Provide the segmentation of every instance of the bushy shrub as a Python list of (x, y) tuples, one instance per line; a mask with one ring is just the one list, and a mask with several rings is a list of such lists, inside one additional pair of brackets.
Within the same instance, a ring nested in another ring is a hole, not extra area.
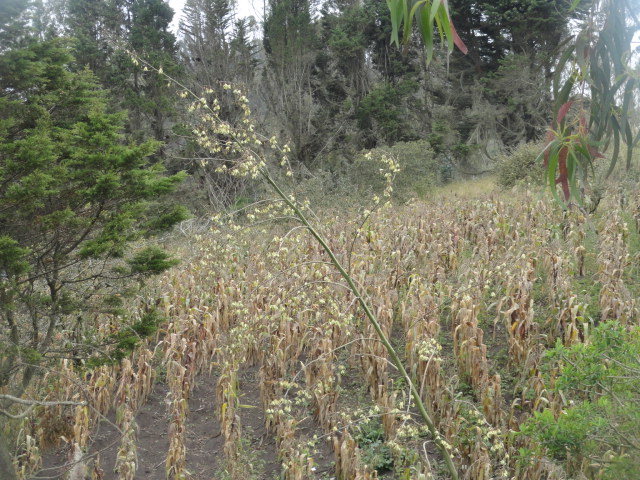
[(601, 324), (592, 331), (590, 342), (566, 347), (559, 340), (555, 348), (547, 351), (542, 370), (546, 372), (560, 372), (552, 388), (556, 395), (571, 399), (559, 415), (550, 409), (537, 413), (521, 425), (520, 435), (534, 439), (537, 444), (545, 449), (548, 456), (557, 461), (565, 463), (569, 474), (576, 473), (580, 466), (580, 461), (588, 459), (599, 471), (597, 478), (612, 480), (624, 478), (637, 478), (640, 471), (640, 459), (638, 455), (640, 440), (640, 411), (637, 406), (640, 399), (640, 330), (637, 326), (629, 329), (619, 323), (611, 321)]
[(530, 183), (543, 185), (544, 181), (544, 170), (541, 161), (536, 162), (537, 158), (543, 150), (544, 146), (538, 143), (526, 143), (519, 146), (514, 149), (509, 153), (500, 157), (496, 166), (497, 184), (505, 188), (511, 188), (518, 183)]
[(372, 419), (356, 426), (354, 436), (362, 455), (362, 459), (364, 463), (378, 472), (389, 471), (393, 466), (393, 456), (389, 446), (385, 443), (383, 426), (379, 419)]
[(381, 147), (371, 150), (370, 160), (364, 153), (357, 156), (348, 173), (349, 183), (354, 186), (354, 191), (360, 195), (381, 194), (385, 187), (385, 180), (380, 171), (381, 167), (376, 160), (383, 155), (392, 156), (399, 162), (401, 170), (395, 177), (393, 197), (396, 201), (405, 202), (414, 197), (423, 197), (436, 185), (441, 182), (440, 176), (442, 168), (433, 150), (426, 140), (407, 142), (401, 142), (389, 147)]

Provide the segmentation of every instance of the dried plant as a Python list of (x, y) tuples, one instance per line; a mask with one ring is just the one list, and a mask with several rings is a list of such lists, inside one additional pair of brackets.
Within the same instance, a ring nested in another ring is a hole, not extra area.
[(138, 461), (137, 452), (137, 428), (134, 417), (134, 413), (128, 404), (124, 404), (117, 409), (116, 418), (116, 422), (122, 431), (122, 435), (116, 457), (115, 472), (117, 472), (119, 480), (135, 480)]

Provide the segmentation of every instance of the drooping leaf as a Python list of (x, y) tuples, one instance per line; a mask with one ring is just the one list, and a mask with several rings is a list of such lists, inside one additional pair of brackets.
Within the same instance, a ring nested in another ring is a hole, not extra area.
[(557, 97), (560, 89), (559, 85), (562, 78), (562, 72), (563, 72), (567, 62), (573, 55), (574, 47), (572, 44), (564, 52), (560, 58), (556, 66), (553, 81), (553, 89), (554, 97)]
[(575, 50), (576, 53), (575, 58), (577, 63), (582, 74), (586, 73), (588, 65), (590, 47), (589, 34), (586, 32), (582, 32), (576, 37)]
[[(634, 89), (636, 85), (636, 79), (632, 78), (629, 78), (625, 86), (623, 97), (622, 107), (621, 112), (621, 125), (625, 126), (625, 129), (628, 122), (628, 118), (629, 110), (631, 106), (631, 102), (633, 98)], [(632, 140), (626, 140), (628, 145), (632, 145), (633, 144)]]
[(413, 17), (410, 13), (409, 8), (409, 0), (402, 0), (402, 6), (404, 19), (403, 38), (403, 43), (407, 44), (410, 38), (411, 31), (412, 25)]
[(431, 6), (429, 14), (429, 21), (432, 25), (443, 0), (434, 0)]
[(624, 125), (625, 129), (625, 135), (627, 147), (626, 164), (626, 168), (628, 171), (631, 167), (632, 158), (633, 154), (633, 135), (629, 121), (627, 120)]
[(450, 19), (450, 27), (453, 34), (454, 43), (463, 54), (467, 54), (468, 53), (468, 49), (467, 47), (459, 36), (454, 26), (452, 21)]
[(574, 198), (581, 205), (581, 196), (577, 186), (577, 173), (580, 166), (580, 162), (573, 149), (569, 149), (567, 160), (567, 174), (569, 185), (570, 197)]
[(620, 147), (620, 127), (616, 118), (615, 115), (611, 115), (611, 120), (612, 130), (614, 141), (613, 153), (612, 154), (610, 166), (607, 172), (606, 177), (607, 179), (611, 174), (615, 167), (619, 153)]
[(453, 51), (455, 45), (454, 40), (452, 29), (452, 25), (448, 15), (444, 7), (444, 2), (442, 7), (439, 9), (437, 17), (439, 19), (441, 27), (444, 32), (447, 42), (447, 48), (450, 55)]
[(454, 45), (465, 55), (468, 51), (466, 46), (459, 36), (456, 30), (452, 21), (447, 0), (442, 0), (440, 11), (442, 12), (442, 17), (441, 21), (445, 27), (445, 31), (449, 45), (449, 52), (452, 53)]
[(550, 147), (552, 142), (556, 136), (555, 132), (553, 130), (549, 129), (547, 132), (546, 138), (545, 142), (547, 146), (544, 150), (543, 153), (544, 159), (543, 166), (546, 167), (549, 165)]
[(548, 161), (547, 170), (547, 178), (548, 184), (551, 189), (552, 193), (554, 197), (558, 203), (562, 203), (558, 195), (556, 185), (557, 185), (556, 178), (558, 167), (559, 155), (559, 151), (563, 144), (557, 139), (550, 144), (549, 149)]
[(418, 0), (412, 7), (409, 16), (410, 19), (413, 19), (414, 17), (418, 18), (418, 10), (423, 8), (427, 2), (427, 0)]
[(571, 75), (566, 81), (562, 88), (558, 94), (556, 99), (557, 111), (568, 101), (569, 97), (575, 83), (575, 76)]
[(402, 20), (404, 7), (403, 6), (404, 0), (387, 0), (387, 4), (390, 11), (390, 17), (392, 25), (391, 43), (399, 47), (400, 45), (399, 37), (398, 36), (399, 26)]
[(435, 24), (441, 42), (447, 41), (448, 52), (451, 53), (455, 47), (459, 48), (463, 53), (467, 53), (468, 49), (458, 34), (451, 20), (447, 0), (420, 0), (409, 3), (409, 0), (387, 0), (392, 27), (391, 40), (392, 44), (400, 45), (399, 31), (402, 23), (403, 30), (401, 42), (405, 44), (409, 42), (414, 19), (418, 25), (425, 46), (428, 64), (433, 58), (433, 25)]
[(429, 64), (433, 57), (433, 22), (429, 15), (429, 11), (426, 7), (421, 9), (420, 14), (419, 28), (421, 32), (423, 40), (427, 55), (427, 64)]
[(568, 180), (568, 176), (567, 159), (569, 151), (569, 147), (567, 145), (563, 145), (560, 149), (558, 153), (558, 176), (556, 180), (556, 184), (560, 184), (564, 194), (565, 201), (568, 201), (570, 197), (570, 193)]
[(589, 144), (588, 149), (590, 156), (590, 158), (594, 159), (599, 158), (605, 158), (604, 154), (603, 154), (594, 146)]
[(437, 29), (439, 34), (441, 44), (442, 43), (444, 43), (444, 39), (445, 39), (443, 27), (440, 15), (440, 9), (438, 9), (438, 12), (435, 18), (435, 21)]

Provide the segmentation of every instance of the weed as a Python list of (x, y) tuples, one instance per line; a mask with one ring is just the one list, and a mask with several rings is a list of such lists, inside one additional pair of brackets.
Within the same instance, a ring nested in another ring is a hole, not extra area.
[(383, 426), (378, 418), (360, 423), (354, 428), (354, 437), (362, 453), (362, 459), (364, 463), (380, 473), (391, 469), (394, 463), (391, 449), (385, 443)]

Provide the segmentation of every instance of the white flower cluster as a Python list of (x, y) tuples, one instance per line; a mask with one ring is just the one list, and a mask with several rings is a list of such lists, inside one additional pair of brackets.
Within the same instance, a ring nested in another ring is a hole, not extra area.
[(439, 356), (439, 352), (442, 350), (442, 346), (433, 338), (429, 338), (431, 339), (421, 341), (418, 347), (418, 353), (420, 360), (424, 361), (428, 361), (435, 357)]

